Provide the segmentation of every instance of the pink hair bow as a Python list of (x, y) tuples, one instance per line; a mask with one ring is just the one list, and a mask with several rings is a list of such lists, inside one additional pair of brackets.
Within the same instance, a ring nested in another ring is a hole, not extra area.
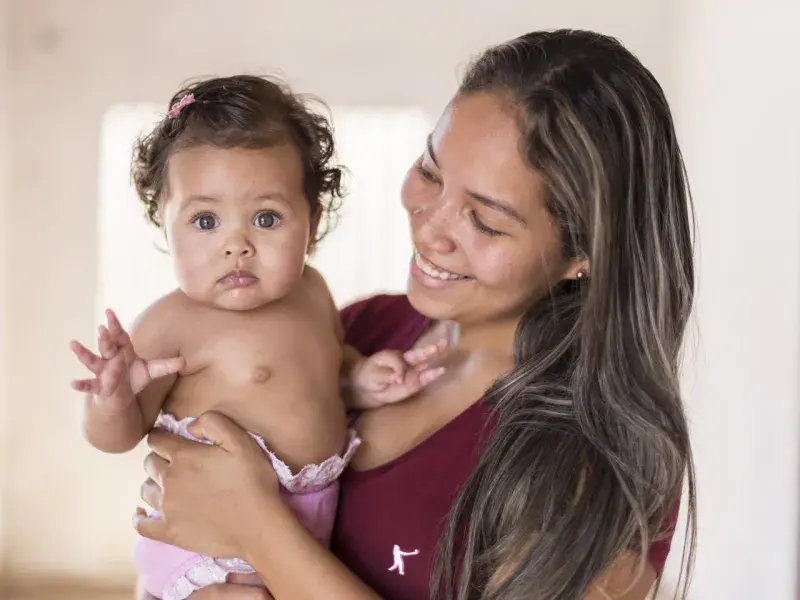
[(190, 105), (196, 101), (193, 93), (189, 93), (176, 102), (171, 107), (168, 112), (168, 117), (173, 118), (177, 118), (185, 107)]

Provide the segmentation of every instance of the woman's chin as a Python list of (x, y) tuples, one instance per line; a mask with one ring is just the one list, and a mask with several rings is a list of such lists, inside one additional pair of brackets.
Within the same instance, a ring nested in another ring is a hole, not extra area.
[(433, 320), (439, 321), (450, 320), (456, 320), (456, 315), (460, 312), (459, 308), (462, 304), (462, 294), (451, 287), (429, 287), (418, 281), (410, 275), (407, 285), (407, 295), (410, 303), (417, 312)]

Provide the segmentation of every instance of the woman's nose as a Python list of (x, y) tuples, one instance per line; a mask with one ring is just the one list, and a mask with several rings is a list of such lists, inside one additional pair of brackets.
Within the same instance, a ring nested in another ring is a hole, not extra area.
[(413, 239), (427, 250), (439, 254), (446, 254), (452, 252), (456, 249), (453, 228), (454, 223), (450, 213), (451, 209), (443, 202), (436, 205), (430, 205), (426, 207), (419, 207), (411, 211), (411, 223)]

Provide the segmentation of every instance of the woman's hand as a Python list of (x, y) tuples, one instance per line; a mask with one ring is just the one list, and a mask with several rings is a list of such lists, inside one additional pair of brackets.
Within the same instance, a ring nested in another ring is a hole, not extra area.
[(190, 596), (188, 600), (274, 600), (273, 596), (268, 593), (266, 589), (262, 588), (244, 585), (220, 584), (201, 589)]
[(210, 412), (202, 415), (189, 427), (193, 436), (210, 441), (215, 445), (202, 444), (159, 430), (149, 433), (148, 443), (152, 450), (145, 460), (145, 469), (149, 477), (141, 489), (142, 500), (162, 514), (162, 518), (149, 518), (139, 509), (134, 520), (134, 526), (140, 535), (206, 555), (222, 557), (244, 557), (250, 539), (258, 539), (257, 545), (263, 542), (263, 535), (254, 524), (260, 521), (258, 517), (271, 509), (275, 502), (281, 502), (277, 478), (267, 458), (249, 434), (219, 413)]

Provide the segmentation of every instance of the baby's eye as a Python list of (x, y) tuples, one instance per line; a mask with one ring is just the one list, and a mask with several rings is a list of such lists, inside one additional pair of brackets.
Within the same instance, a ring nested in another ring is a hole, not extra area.
[(204, 213), (196, 216), (192, 219), (192, 224), (197, 228), (201, 230), (211, 230), (215, 228), (218, 224), (216, 217), (212, 214), (208, 213)]
[(264, 229), (270, 229), (276, 227), (280, 222), (280, 216), (274, 212), (270, 211), (265, 211), (257, 214), (253, 221), (255, 226)]

